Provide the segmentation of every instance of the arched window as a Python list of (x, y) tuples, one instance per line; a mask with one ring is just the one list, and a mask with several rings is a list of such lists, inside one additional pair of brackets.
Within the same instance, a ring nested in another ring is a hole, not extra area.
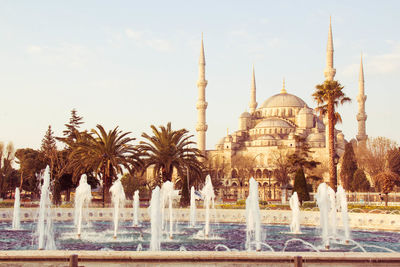
[(237, 187), (237, 183), (235, 182), (233, 182), (232, 185), (232, 187)]
[(270, 171), (266, 169), (264, 169), (262, 173), (262, 178), (269, 178), (270, 176)]
[(256, 178), (261, 178), (262, 174), (261, 170), (259, 169), (256, 170), (256, 176), (255, 174)]
[(237, 172), (234, 168), (231, 173), (232, 178), (237, 178), (238, 177)]

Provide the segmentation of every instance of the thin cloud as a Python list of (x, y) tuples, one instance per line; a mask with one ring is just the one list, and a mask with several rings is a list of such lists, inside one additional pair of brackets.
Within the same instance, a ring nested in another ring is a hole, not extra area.
[(154, 34), (148, 31), (135, 31), (129, 28), (128, 27), (125, 31), (125, 36), (129, 39), (133, 40), (137, 45), (151, 48), (157, 51), (162, 52), (167, 52), (173, 49), (170, 41), (157, 37), (154, 36)]
[(65, 66), (69, 68), (83, 68), (87, 65), (90, 52), (86, 47), (80, 45), (64, 43), (59, 45), (53, 46), (48, 46), (30, 45), (26, 48), (26, 52), (33, 57), (36, 57), (44, 63), (46, 64), (59, 66), (60, 65)]

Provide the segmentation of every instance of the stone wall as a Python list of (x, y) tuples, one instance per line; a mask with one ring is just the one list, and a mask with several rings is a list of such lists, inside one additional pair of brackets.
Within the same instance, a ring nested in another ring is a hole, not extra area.
[[(394, 214), (355, 213), (349, 213), (350, 227), (354, 229), (377, 230), (400, 231), (400, 215)], [(246, 223), (245, 213), (245, 209), (217, 209), (214, 211), (211, 210), (211, 222), (242, 223)], [(261, 219), (263, 224), (290, 224), (291, 220), (291, 210), (261, 210)], [(92, 220), (102, 221), (100, 220), (112, 221), (113, 217), (113, 208), (91, 208), (84, 211), (85, 215)], [(300, 222), (302, 226), (319, 226), (319, 211), (301, 211), (300, 216)], [(73, 208), (55, 208), (51, 210), (53, 218), (57, 221), (64, 221), (73, 220), (74, 212)], [(21, 208), (21, 221), (32, 221), (36, 219), (38, 215), (38, 209), (26, 208)], [(190, 213), (190, 209), (174, 209), (174, 220), (182, 221), (189, 221)], [(13, 209), (8, 208), (0, 209), (0, 221), (12, 221), (13, 213)], [(120, 216), (121, 220), (133, 220), (133, 209), (124, 208), (120, 210)], [(148, 221), (149, 217), (147, 209), (141, 208), (139, 219), (141, 221)], [(205, 214), (203, 209), (196, 209), (197, 221), (204, 221)], [(337, 213), (338, 227), (342, 227), (341, 218), (341, 213)], [(164, 215), (168, 217), (168, 211)]]

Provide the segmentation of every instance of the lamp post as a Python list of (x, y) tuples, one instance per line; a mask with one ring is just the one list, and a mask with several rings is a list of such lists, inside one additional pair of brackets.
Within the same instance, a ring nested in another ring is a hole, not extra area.
[(336, 193), (337, 190), (337, 186), (338, 182), (337, 177), (337, 166), (339, 162), (340, 157), (339, 156), (335, 151), (335, 153), (333, 159), (335, 171), (335, 178), (336, 184), (332, 186), (334, 186), (333, 190), (334, 189)]

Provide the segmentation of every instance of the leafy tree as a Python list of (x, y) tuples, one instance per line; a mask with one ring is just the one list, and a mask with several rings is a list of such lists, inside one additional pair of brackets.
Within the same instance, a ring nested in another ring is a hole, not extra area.
[(399, 175), (400, 175), (400, 148), (396, 148), (398, 149), (393, 149), (388, 152), (387, 157), (387, 161), (389, 170)]
[[(199, 158), (203, 158), (201, 151), (192, 146), (196, 144), (191, 139), (194, 135), (187, 135), (188, 131), (186, 129), (172, 130), (170, 121), (165, 128), (165, 126), (160, 126), (158, 130), (154, 125), (151, 125), (153, 135), (151, 136), (146, 133), (142, 133), (142, 137), (146, 140), (140, 142), (139, 149), (143, 154), (144, 164), (144, 169), (153, 166), (153, 175), (159, 179), (159, 183), (162, 183), (166, 181), (171, 181), (173, 172), (176, 171), (179, 177), (185, 180), (187, 172), (185, 168), (189, 167), (191, 173), (195, 173), (195, 176), (190, 176), (191, 179), (195, 177), (201, 177), (203, 168), (203, 164), (199, 160)], [(183, 182), (179, 185), (183, 186)]]
[(285, 186), (289, 183), (290, 179), (290, 174), (294, 172), (297, 168), (291, 163), (289, 152), (281, 149), (277, 149), (271, 153), (271, 164), (273, 167), (273, 173), (277, 181), (281, 186)]
[(342, 165), (340, 174), (343, 188), (347, 191), (351, 189), (352, 180), (357, 169), (357, 163), (354, 152), (352, 143), (347, 143), (345, 147), (345, 151), (343, 157)]
[(385, 202), (385, 206), (387, 206), (388, 202), (388, 194), (393, 191), (395, 185), (399, 186), (400, 182), (400, 176), (395, 173), (389, 170), (382, 172), (377, 175), (376, 178), (381, 187), (381, 191), (386, 195)]
[(139, 178), (134, 176), (129, 173), (125, 173), (122, 178), (121, 181), (121, 182), (123, 186), (126, 197), (130, 199), (133, 199), (134, 192), (142, 187), (140, 183)]
[(22, 189), (29, 192), (33, 193), (38, 197), (38, 192), (39, 180), (37, 176), (46, 166), (46, 162), (43, 155), (40, 151), (29, 148), (25, 148), (23, 149), (19, 149), (15, 152), (15, 156), (20, 167), (20, 173)]
[(310, 155), (314, 152), (310, 150), (310, 145), (307, 143), (305, 138), (300, 136), (296, 135), (295, 140), (298, 145), (294, 153), (288, 156), (288, 159), (291, 164), (298, 169), (298, 168), (311, 170), (318, 166), (320, 162), (313, 160)]
[(366, 146), (357, 146), (356, 153), (357, 160), (359, 168), (363, 169), (367, 173), (371, 176), (375, 187), (380, 191), (380, 184), (377, 177), (378, 174), (386, 171), (387, 163), (387, 159), (388, 152), (396, 148), (398, 144), (394, 141), (385, 137), (377, 137), (375, 138), (368, 138)]
[(353, 177), (353, 178), (350, 184), (350, 190), (353, 192), (368, 192), (370, 189), (370, 184), (363, 170), (359, 169), (358, 169), (354, 172)]
[(74, 131), (76, 140), (73, 141), (67, 138), (61, 140), (68, 145), (71, 150), (69, 157), (71, 167), (75, 172), (74, 177), (80, 177), (81, 174), (94, 171), (96, 175), (100, 175), (102, 180), (103, 194), (103, 207), (105, 202), (110, 202), (110, 198), (109, 189), (113, 181), (117, 178), (117, 174), (123, 174), (123, 168), (130, 169), (135, 165), (134, 162), (138, 160), (137, 156), (138, 154), (136, 148), (130, 143), (136, 138), (131, 138), (127, 136), (130, 132), (124, 133), (116, 128), (107, 132), (102, 125), (97, 125), (97, 130), (93, 129), (90, 133)]
[(255, 168), (256, 164), (253, 158), (250, 156), (243, 154), (238, 154), (234, 156), (233, 156), (231, 161), (232, 169), (235, 169), (237, 172), (237, 177), (232, 177), (237, 179), (240, 188), (240, 192), (239, 199), (245, 198), (243, 191), (243, 187), (244, 187), (246, 182), (250, 179), (253, 174), (253, 169)]
[(305, 177), (304, 172), (302, 168), (299, 168), (296, 173), (294, 182), (293, 191), (298, 193), (299, 200), (302, 205), (303, 200), (304, 201), (309, 201), (310, 199), (308, 188)]
[(343, 88), (344, 88), (338, 81), (330, 80), (326, 80), (324, 83), (316, 86), (316, 90), (312, 95), (314, 99), (318, 104), (317, 111), (322, 115), (327, 115), (328, 121), (328, 137), (329, 142), (328, 146), (329, 150), (329, 161), (328, 161), (330, 180), (330, 185), (336, 192), (337, 184), (337, 174), (336, 167), (334, 162), (335, 150), (335, 124), (341, 120), (340, 115), (334, 110), (339, 104), (343, 104), (352, 100), (344, 95)]

